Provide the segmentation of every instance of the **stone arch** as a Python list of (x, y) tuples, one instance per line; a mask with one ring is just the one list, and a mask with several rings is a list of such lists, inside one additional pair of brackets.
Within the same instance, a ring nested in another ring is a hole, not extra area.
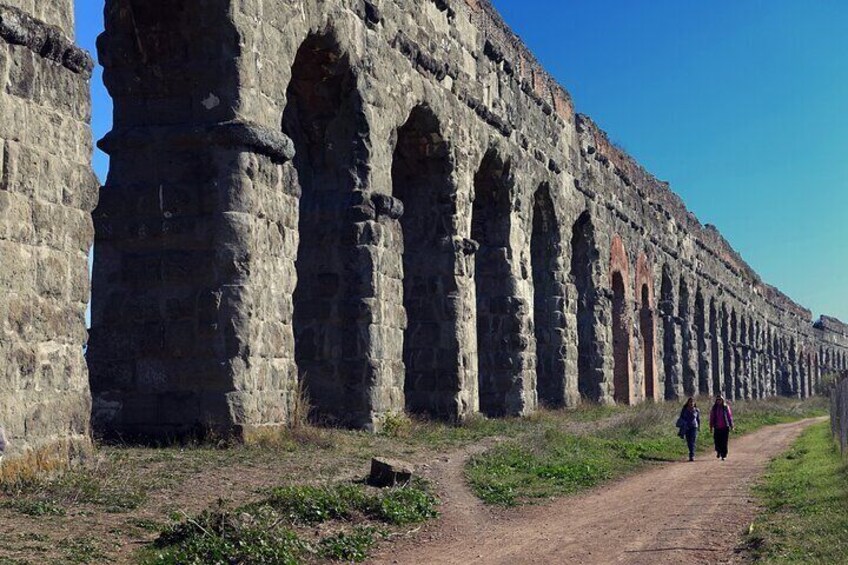
[(811, 348), (808, 348), (806, 353), (807, 371), (806, 389), (806, 393), (808, 397), (813, 396), (814, 384), (814, 372), (813, 353)]
[(750, 389), (750, 371), (749, 344), (748, 340), (749, 334), (749, 320), (745, 314), (741, 313), (739, 317), (737, 348), (738, 354), (737, 361), (738, 365), (737, 370), (737, 378), (736, 397), (740, 399), (747, 398), (747, 394)]
[(724, 375), (724, 382), (722, 387), (725, 398), (732, 399), (734, 388), (734, 376), (733, 372), (734, 364), (734, 359), (731, 338), (731, 319), (726, 304), (722, 304), (721, 312), (722, 326), (723, 373)]
[(754, 352), (757, 361), (756, 390), (756, 398), (765, 398), (768, 394), (766, 384), (765, 332), (765, 330), (759, 319), (755, 322), (756, 330), (755, 334), (756, 338), (756, 348)]
[(731, 399), (739, 398), (739, 389), (741, 385), (742, 377), (741, 370), (742, 370), (740, 346), (740, 329), (739, 318), (735, 308), (732, 307), (730, 317), (730, 337), (732, 364), (731, 369), (731, 376), (732, 380), (728, 394)]
[(788, 350), (789, 354), (789, 394), (796, 397), (799, 393), (799, 370), (798, 366), (799, 360), (799, 355), (795, 338), (791, 337), (789, 340), (789, 346)]
[(677, 326), (675, 316), (675, 292), (671, 269), (666, 263), (662, 268), (661, 279), (661, 293), (659, 307), (663, 322), (663, 347), (664, 381), (664, 396), (666, 400), (677, 399), (680, 395), (679, 387), (680, 379), (680, 371), (677, 332)]
[(427, 105), (414, 107), (405, 123), (398, 129), (391, 170), (393, 196), (402, 203), (404, 212), (400, 219), (401, 234), (403, 242), (402, 269), (403, 304), (407, 320), (403, 335), (404, 391), (407, 411), (448, 419), (459, 417), (456, 395), (459, 380), (457, 322), (457, 312), (450, 304), (450, 296), (456, 296), (455, 256), (451, 241), (453, 218), (452, 194), (456, 191), (452, 181), (453, 165), (448, 144), (442, 134), (440, 121)]
[(321, 419), (344, 424), (358, 425), (368, 418), (368, 392), (363, 382), (361, 360), (362, 346), (355, 315), (349, 305), (360, 297), (355, 280), (355, 258), (351, 224), (345, 208), (356, 187), (352, 170), (363, 148), (359, 117), (362, 102), (356, 88), (356, 80), (348, 58), (331, 34), (313, 34), (303, 42), (294, 60), (282, 125), (284, 132), (293, 140), (296, 150), (294, 162), (300, 188), (299, 217), (299, 246), (295, 264), (297, 283), (293, 296), (293, 322), (296, 365), (317, 416)]
[(599, 263), (599, 251), (596, 243), (594, 223), (590, 211), (584, 211), (573, 224), (571, 242), (571, 277), (575, 288), (576, 298), (576, 315), (578, 387), (581, 397), (593, 401), (600, 401), (600, 385), (603, 379), (603, 359), (598, 353), (596, 323), (598, 316), (598, 299), (596, 271)]
[(628, 290), (629, 276), (629, 262), (623, 242), (619, 236), (613, 237), (610, 255), (610, 284), (612, 292), (612, 319), (613, 373), (614, 399), (616, 403), (625, 404), (633, 404), (633, 379), (631, 363), (632, 355), (630, 307), (630, 294)]
[(821, 347), (813, 352), (813, 363), (814, 367), (813, 384), (813, 393), (817, 395), (822, 394), (821, 386), (822, 384), (821, 380), (822, 376), (821, 353)]
[(560, 258), (562, 253), (561, 238), (550, 187), (547, 183), (542, 183), (534, 194), (531, 239), (531, 263), (533, 286), (534, 331), (536, 340), (536, 366), (539, 401), (550, 407), (563, 407), (566, 401), (565, 348), (563, 341), (565, 316), (562, 310), (564, 294), (561, 282)]
[(774, 374), (773, 378), (774, 382), (774, 388), (775, 394), (780, 395), (786, 394), (785, 389), (784, 360), (783, 356), (784, 352), (779, 334), (776, 330), (773, 334), (773, 348)]
[(514, 183), (511, 163), (502, 157), (497, 150), (490, 149), (485, 155), (474, 178), (474, 198), (472, 208), (471, 238), (480, 245), (475, 257), (475, 275), (477, 331), (478, 386), (481, 411), (490, 417), (504, 416), (508, 411), (508, 400), (516, 372), (520, 366), (520, 329), (510, 309), (514, 307), (509, 247), (511, 193)]
[(694, 322), (697, 357), (698, 381), (698, 391), (699, 395), (707, 396), (711, 394), (711, 385), (709, 345), (707, 337), (708, 330), (707, 321), (707, 315), (708, 313), (702, 289), (699, 286), (696, 291), (695, 300)]
[(642, 396), (646, 399), (657, 400), (658, 389), (657, 384), (656, 357), (656, 319), (654, 306), (654, 286), (651, 266), (646, 255), (642, 252), (637, 259), (636, 270), (636, 292), (638, 303), (640, 339), (641, 346), (643, 379), (642, 384)]
[(763, 341), (765, 372), (765, 378), (766, 396), (772, 396), (776, 394), (774, 375), (774, 355), (773, 338), (771, 329), (766, 322), (766, 326), (763, 330)]
[(681, 357), (683, 384), (683, 391), (685, 396), (694, 396), (697, 392), (697, 381), (695, 366), (694, 354), (692, 348), (692, 306), (689, 285), (684, 276), (681, 275), (679, 282), (679, 297), (678, 315), (681, 327)]
[(720, 326), (719, 313), (716, 306), (715, 298), (710, 298), (709, 317), (710, 344), (711, 358), (711, 366), (712, 386), (713, 394), (719, 394), (722, 389), (722, 379), (721, 372), (722, 366), (721, 359), (720, 336)]

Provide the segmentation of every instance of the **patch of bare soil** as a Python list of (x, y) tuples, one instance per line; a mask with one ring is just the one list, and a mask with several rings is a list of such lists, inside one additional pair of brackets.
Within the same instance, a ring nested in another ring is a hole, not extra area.
[(415, 539), (399, 540), (384, 548), (371, 562), (379, 564), (466, 564), (470, 563), (515, 564), (543, 563), (574, 564), (738, 563), (741, 559), (736, 550), (740, 536), (754, 519), (757, 509), (750, 493), (751, 486), (760, 477), (769, 461), (787, 449), (804, 428), (816, 420), (804, 421), (769, 427), (737, 439), (731, 438), (730, 455), (727, 461), (716, 460), (713, 453), (702, 453), (695, 461), (662, 465), (583, 494), (539, 505), (512, 510), (494, 510), (486, 507), (473, 496), (465, 485), (462, 470), (465, 462), (454, 457), (436, 463), (430, 470), (430, 477), (437, 486), (443, 499), (443, 519)]

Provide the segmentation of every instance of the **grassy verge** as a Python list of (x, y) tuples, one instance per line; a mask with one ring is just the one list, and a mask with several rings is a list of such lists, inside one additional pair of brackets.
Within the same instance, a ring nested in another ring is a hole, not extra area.
[[(206, 444), (161, 447), (101, 446), (84, 465), (57, 478), (0, 485), (0, 544), (1, 564), (135, 562), (140, 547), (147, 563), (216, 562), (214, 550), (230, 556), (240, 548), (273, 547), (276, 552), (306, 563), (334, 557), (351, 562), (382, 538), (417, 528), (415, 519), (376, 512), (378, 500), (390, 504), (394, 496), (412, 496), (411, 500), (400, 498), (399, 509), (415, 508), (420, 492), (389, 495), (368, 489), (355, 482), (367, 473), (371, 457), (380, 456), (407, 460), (420, 466), (448, 453), (497, 437), (501, 445), (469, 465), (469, 475), (478, 493), (491, 502), (514, 504), (573, 491), (619, 475), (655, 459), (682, 458), (684, 446), (674, 435), (673, 425), (679, 406), (675, 404), (632, 407), (585, 406), (575, 410), (542, 411), (529, 418), (492, 419), (474, 418), (459, 427), (393, 416), (381, 434), (309, 427), (267, 433), (252, 445), (221, 446)], [(821, 399), (802, 402), (787, 400), (734, 404), (740, 431), (825, 412)], [(327, 516), (313, 519), (287, 509), (292, 499)], [(342, 510), (326, 510), (326, 498), (343, 500), (330, 506)], [(700, 449), (709, 449), (706, 433)]]
[(823, 564), (845, 563), (848, 558), (848, 469), (831, 437), (828, 422), (813, 426), (805, 431), (789, 452), (772, 462), (762, 484), (757, 487), (756, 492), (765, 512), (757, 521), (746, 543), (750, 559), (756, 562), (773, 563)]
[[(572, 493), (628, 473), (653, 461), (678, 461), (686, 452), (685, 444), (677, 435), (674, 425), (680, 406), (675, 404), (649, 404), (627, 409), (594, 409), (607, 415), (598, 425), (575, 426), (556, 418), (541, 419), (537, 426), (471, 460), (466, 467), (466, 477), (475, 492), (485, 503), (510, 506)], [(765, 401), (739, 402), (734, 404), (737, 433), (748, 433), (764, 426), (825, 414), (825, 404), (821, 401), (797, 401), (786, 399), (772, 399)], [(711, 435), (702, 432), (698, 442), (699, 453), (711, 452)], [(706, 421), (708, 407), (702, 407)]]
[(174, 523), (165, 529), (150, 549), (141, 554), (141, 562), (152, 565), (202, 565), (210, 563), (295, 564), (318, 558), (354, 562), (363, 561), (378, 538), (389, 536), (400, 527), (421, 523), (436, 516), (436, 501), (422, 483), (384, 491), (370, 491), (360, 484), (340, 484), (332, 486), (294, 486), (272, 489), (265, 498), (234, 509), (225, 509), (222, 503), (216, 508)]

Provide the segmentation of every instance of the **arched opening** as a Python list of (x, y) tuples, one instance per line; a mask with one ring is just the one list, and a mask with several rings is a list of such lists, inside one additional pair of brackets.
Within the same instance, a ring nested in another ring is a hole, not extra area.
[(710, 340), (712, 379), (713, 394), (717, 394), (721, 392), (722, 388), (721, 383), (721, 368), (719, 338), (719, 326), (718, 313), (716, 308), (715, 299), (710, 299), (710, 320), (709, 324), (710, 330)]
[(753, 348), (754, 370), (754, 398), (764, 398), (764, 369), (762, 357), (762, 348), (763, 338), (762, 336), (760, 323), (757, 319), (753, 325), (754, 330), (753, 337)]
[(626, 292), (624, 280), (620, 272), (613, 272), (612, 277), (612, 290), (613, 294), (612, 309), (613, 348), (614, 364), (614, 400), (620, 404), (630, 404), (629, 326), (627, 318), (627, 309)]
[(791, 337), (789, 344), (789, 396), (797, 396), (799, 392), (800, 388), (798, 380), (799, 374), (799, 359), (795, 339)]
[(739, 397), (739, 388), (741, 379), (741, 360), (739, 343), (740, 339), (739, 327), (737, 315), (734, 308), (731, 313), (730, 322), (730, 339), (732, 364), (730, 372), (731, 381), (728, 393), (730, 399), (734, 399)]
[(510, 164), (501, 159), (495, 151), (488, 151), (474, 179), (475, 194), (473, 204), (471, 237), (480, 245), (475, 257), (475, 280), (477, 312), (478, 381), (481, 411), (488, 416), (503, 416), (507, 409), (507, 400), (516, 370), (518, 328), (509, 309), (513, 306), (509, 257), (509, 222), (510, 214), (509, 195), (512, 184)]
[(595, 240), (595, 233), (590, 214), (587, 210), (577, 220), (572, 228), (571, 249), (571, 275), (576, 292), (576, 322), (578, 353), (577, 360), (578, 386), (581, 397), (596, 402), (600, 399), (600, 384), (602, 380), (602, 361), (597, 354), (596, 343), (595, 317), (597, 297), (596, 286), (596, 271), (599, 259), (599, 254)]
[(669, 267), (665, 265), (662, 271), (660, 310), (663, 322), (663, 357), (665, 378), (664, 395), (666, 400), (672, 400), (678, 398), (677, 384), (679, 380), (678, 354), (676, 350), (676, 326), (674, 312), (674, 296), (673, 283)]
[(814, 392), (814, 369), (813, 356), (811, 352), (807, 352), (807, 374), (806, 393), (808, 397), (813, 396)]
[(725, 396), (729, 399), (733, 399), (733, 356), (731, 344), (730, 329), (730, 320), (728, 312), (723, 304), (721, 313), (722, 321), (722, 339), (723, 359), (724, 365), (723, 370), (724, 376), (723, 391)]
[(312, 35), (304, 42), (296, 55), (287, 92), (287, 103), (283, 117), (283, 130), (293, 141), (297, 152), (294, 162), (301, 190), (299, 209), (299, 248), (296, 262), (297, 284), (293, 297), (293, 325), (295, 341), (295, 357), (299, 373), (318, 417), (332, 422), (347, 423), (355, 410), (361, 413), (367, 400), (367, 391), (353, 363), (359, 349), (352, 310), (349, 306), (355, 297), (353, 259), (352, 226), (345, 221), (346, 208), (355, 185), (353, 169), (361, 148), (359, 117), (361, 102), (356, 90), (355, 79), (347, 56), (341, 52), (336, 41), (329, 35)]
[(550, 407), (562, 407), (565, 403), (565, 362), (562, 338), (564, 317), (561, 310), (562, 291), (558, 276), (560, 270), (558, 261), (561, 251), (561, 242), (549, 186), (544, 184), (535, 192), (531, 238), (531, 259), (534, 295), (534, 323), (537, 352), (537, 383), (539, 399), (542, 403)]
[(644, 378), (644, 391), (646, 399), (655, 399), (655, 372), (654, 363), (655, 355), (654, 314), (650, 302), (650, 293), (648, 285), (646, 283), (642, 285), (640, 295), (641, 302), (640, 311), (640, 332), (642, 343)]
[(750, 369), (748, 339), (748, 330), (747, 332), (748, 323), (745, 315), (739, 316), (739, 330), (737, 344), (737, 357), (738, 361), (737, 370), (737, 381), (736, 398), (743, 399), (747, 397), (746, 393), (749, 389), (750, 383)]
[(683, 389), (685, 396), (693, 396), (697, 393), (696, 384), (696, 380), (695, 361), (692, 346), (692, 323), (691, 300), (688, 284), (685, 279), (681, 276), (679, 284), (679, 297), (678, 316), (680, 317), (681, 329), (681, 360), (683, 375)]
[(710, 383), (708, 345), (707, 339), (706, 310), (704, 298), (700, 288), (696, 291), (695, 300), (695, 307), (694, 318), (697, 358), (698, 378), (698, 394), (706, 396), (710, 395)]
[(455, 393), (459, 343), (455, 329), (455, 308), (451, 307), (449, 296), (456, 295), (457, 287), (454, 272), (454, 255), (452, 247), (447, 245), (452, 229), (453, 206), (451, 196), (453, 189), (451, 178), (453, 168), (447, 143), (441, 134), (439, 121), (429, 108), (420, 105), (412, 111), (407, 121), (398, 131), (392, 166), (393, 195), (403, 203), (404, 212), (400, 219), (403, 241), (403, 300), (407, 321), (403, 336), (404, 388), (407, 411), (445, 418), (456, 417)]

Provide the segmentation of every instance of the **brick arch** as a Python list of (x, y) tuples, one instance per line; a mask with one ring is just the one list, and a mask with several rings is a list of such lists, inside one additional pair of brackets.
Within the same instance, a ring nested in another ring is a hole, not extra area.
[(639, 314), (640, 340), (643, 364), (642, 368), (643, 376), (641, 393), (645, 399), (659, 400), (656, 356), (657, 352), (656, 337), (656, 302), (654, 292), (654, 281), (652, 269), (648, 256), (644, 253), (640, 253), (636, 262), (635, 285), (635, 297)]
[(627, 253), (621, 236), (615, 235), (612, 240), (610, 253), (609, 285), (612, 292), (612, 318), (613, 378), (614, 398), (617, 403), (630, 404), (634, 402), (634, 390), (633, 373), (631, 362), (634, 357), (631, 323), (630, 305), (631, 301), (630, 276), (630, 267)]

